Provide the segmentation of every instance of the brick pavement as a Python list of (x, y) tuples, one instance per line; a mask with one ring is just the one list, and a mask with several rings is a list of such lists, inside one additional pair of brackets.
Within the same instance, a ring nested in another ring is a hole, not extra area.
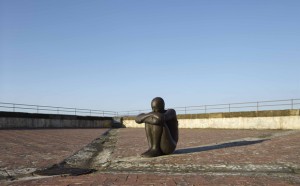
[(69, 156), (70, 156), (95, 139), (103, 134), (108, 129), (43, 129), (39, 130), (0, 130), (0, 167), (0, 171), (7, 173), (7, 172), (11, 175), (29, 173), (38, 168), (41, 169), (59, 163)]
[(147, 147), (144, 129), (118, 129), (115, 136), (116, 142), (109, 145), (113, 150), (106, 162), (106, 167), (92, 174), (77, 176), (57, 176), (45, 178), (32, 177), (28, 180), (4, 181), (0, 183), (14, 185), (300, 185), (300, 177), (299, 173), (300, 167), (300, 131), (262, 130), (226, 130), (204, 129), (181, 129), (177, 151), (172, 155), (153, 158), (143, 158), (139, 156)]
[(68, 177), (55, 177), (39, 179), (23, 181), (15, 182), (8, 184), (11, 185), (29, 186), (36, 185), (50, 186), (57, 185), (62, 185), (69, 186), (82, 185), (86, 186), (91, 185), (91, 186), (104, 185), (104, 186), (109, 185), (125, 185), (129, 186), (134, 185), (163, 185), (174, 186), (178, 185), (182, 186), (189, 185), (263, 185), (278, 186), (299, 185), (299, 180), (297, 182), (293, 181), (297, 179), (297, 178), (290, 176), (281, 177), (263, 174), (257, 175), (243, 175), (221, 174), (217, 175), (209, 174), (202, 174), (184, 175), (186, 174), (177, 175), (149, 173), (145, 174), (127, 173), (110, 174), (104, 173), (93, 173), (95, 174), (77, 176), (77, 177), (72, 176)]

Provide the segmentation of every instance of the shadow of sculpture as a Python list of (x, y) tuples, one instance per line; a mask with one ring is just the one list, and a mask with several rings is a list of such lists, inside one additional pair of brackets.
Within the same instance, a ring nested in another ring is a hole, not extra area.
[(225, 143), (213, 145), (207, 146), (192, 147), (190, 148), (180, 149), (176, 150), (173, 154), (182, 154), (193, 153), (207, 151), (220, 149), (225, 148), (236, 147), (240, 146), (244, 146), (251, 145), (264, 142), (265, 141), (270, 139), (262, 139), (262, 140), (244, 141), (237, 141)]

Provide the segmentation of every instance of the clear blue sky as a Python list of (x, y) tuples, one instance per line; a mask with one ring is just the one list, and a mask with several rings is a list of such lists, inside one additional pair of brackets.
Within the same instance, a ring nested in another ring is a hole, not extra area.
[(300, 92), (300, 0), (192, 0), (188, 1), (178, 0), (91, 0), (87, 1), (81, 0), (0, 0), (0, 101), (21, 103), (111, 110), (115, 111), (150, 108), (150, 100), (157, 96), (164, 97), (167, 107), (265, 100), (299, 98)]

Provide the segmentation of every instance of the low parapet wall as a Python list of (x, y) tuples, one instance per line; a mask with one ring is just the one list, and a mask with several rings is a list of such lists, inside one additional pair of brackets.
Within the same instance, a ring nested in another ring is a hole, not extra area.
[[(240, 112), (222, 113), (200, 114), (178, 115), (179, 128), (206, 128), (239, 129), (300, 129), (300, 114), (299, 110), (273, 110), (269, 111), (262, 111)], [(123, 126), (130, 128), (141, 128), (145, 126), (142, 124), (137, 124), (134, 120), (134, 118), (123, 118)]]
[(29, 113), (9, 112), (0, 112), (0, 129), (4, 129), (27, 128), (108, 128), (113, 127), (114, 121), (112, 117), (101, 117), (81, 116), (67, 115), (45, 114), (33, 114)]

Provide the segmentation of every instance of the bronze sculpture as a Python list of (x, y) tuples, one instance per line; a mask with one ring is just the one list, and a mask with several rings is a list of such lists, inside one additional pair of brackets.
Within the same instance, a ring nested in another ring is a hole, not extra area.
[(163, 99), (159, 97), (155, 97), (151, 102), (152, 112), (139, 114), (135, 120), (138, 124), (145, 123), (145, 129), (148, 142), (150, 148), (140, 156), (147, 157), (154, 157), (173, 153), (176, 147), (178, 140), (178, 123), (176, 115), (176, 110), (172, 109), (165, 110), (165, 104)]

